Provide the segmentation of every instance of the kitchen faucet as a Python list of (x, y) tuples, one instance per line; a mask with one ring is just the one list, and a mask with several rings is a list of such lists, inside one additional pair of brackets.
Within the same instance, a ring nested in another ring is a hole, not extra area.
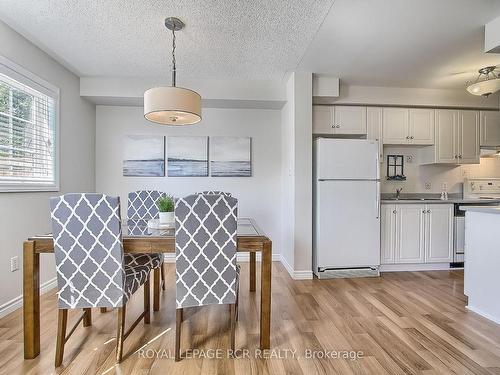
[(396, 199), (399, 199), (401, 194), (401, 192), (403, 189), (403, 187), (399, 187), (401, 188), (397, 188), (396, 191)]

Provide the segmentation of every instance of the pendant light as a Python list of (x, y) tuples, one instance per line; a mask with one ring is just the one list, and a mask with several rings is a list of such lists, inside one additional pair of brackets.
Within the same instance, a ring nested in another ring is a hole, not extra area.
[(479, 75), (475, 83), (472, 84), (467, 87), (467, 91), (472, 94), (475, 95), (487, 97), (491, 94), (496, 92), (496, 91), (500, 90), (500, 75), (495, 74), (494, 70), (498, 67), (494, 66), (490, 66), (479, 69)]
[(197, 123), (201, 120), (201, 96), (196, 92), (189, 89), (176, 86), (176, 62), (175, 55), (176, 41), (175, 32), (184, 28), (184, 23), (177, 18), (173, 17), (165, 18), (165, 25), (167, 29), (172, 31), (172, 86), (166, 87), (156, 87), (148, 89), (144, 94), (144, 117), (148, 120), (155, 123), (166, 125), (173, 125), (177, 126), (184, 125), (189, 125)]

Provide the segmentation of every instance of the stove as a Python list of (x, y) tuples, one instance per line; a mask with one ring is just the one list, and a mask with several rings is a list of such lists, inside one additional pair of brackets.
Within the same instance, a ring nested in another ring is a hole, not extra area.
[(464, 183), (463, 198), (466, 199), (479, 199), (483, 200), (500, 199), (500, 178), (472, 178), (470, 179), (465, 179)]
[(454, 263), (460, 263), (464, 262), (465, 252), (465, 240), (464, 236), (465, 232), (465, 212), (459, 209), (459, 206), (476, 205), (498, 205), (497, 201), (493, 202), (491, 200), (500, 200), (500, 178), (472, 178), (464, 180), (463, 197), (465, 201), (470, 200), (474, 201), (470, 203), (465, 202), (455, 205), (454, 224)]

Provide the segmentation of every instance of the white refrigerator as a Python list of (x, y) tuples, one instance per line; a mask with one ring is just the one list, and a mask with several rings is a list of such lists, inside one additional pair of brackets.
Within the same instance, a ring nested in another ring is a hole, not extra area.
[(380, 189), (378, 147), (377, 141), (346, 139), (316, 138), (314, 146), (314, 212), (313, 271), (320, 278), (378, 276), (380, 263)]

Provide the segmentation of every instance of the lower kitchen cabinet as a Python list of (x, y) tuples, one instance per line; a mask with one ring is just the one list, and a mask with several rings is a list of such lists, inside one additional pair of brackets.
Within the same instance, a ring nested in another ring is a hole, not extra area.
[(453, 252), (453, 204), (447, 204), (384, 204), (382, 207), (381, 228), (381, 264), (394, 264), (441, 263), (452, 262)]
[(424, 263), (424, 240), (425, 230), (424, 225), (425, 205), (404, 204), (406, 205), (398, 205), (396, 208), (396, 241), (397, 245), (395, 253), (395, 263)]

